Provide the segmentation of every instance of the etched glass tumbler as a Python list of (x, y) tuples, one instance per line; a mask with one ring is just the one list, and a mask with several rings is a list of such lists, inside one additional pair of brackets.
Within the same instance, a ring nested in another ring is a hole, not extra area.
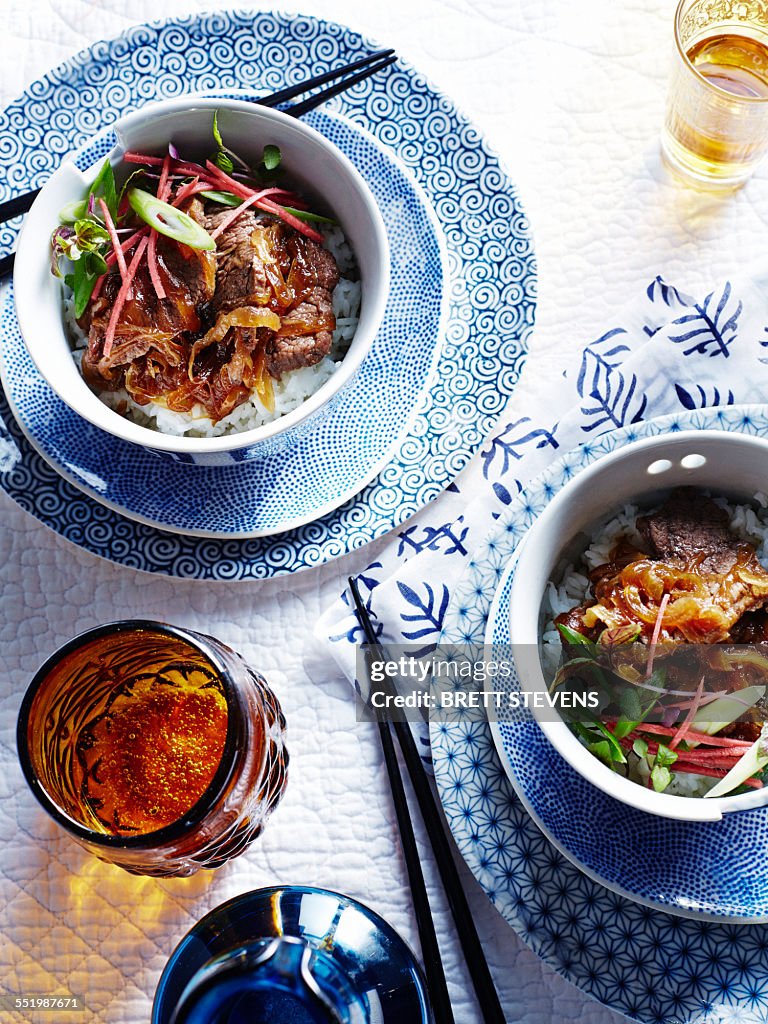
[(668, 164), (689, 182), (707, 189), (731, 189), (745, 183), (768, 150), (768, 5), (762, 0), (680, 0), (675, 17), (675, 53), (662, 138), (662, 152)]
[(267, 817), (279, 800), (285, 787), (288, 757), (284, 742), (285, 722), (278, 702), (264, 679), (231, 650), (212, 637), (151, 621), (124, 621), (98, 627), (75, 638), (49, 658), (34, 677), (21, 706), (17, 736), (20, 761), (28, 783), (44, 808), (73, 838), (98, 857), (139, 875), (189, 875), (201, 868), (214, 868), (242, 852), (261, 832)]

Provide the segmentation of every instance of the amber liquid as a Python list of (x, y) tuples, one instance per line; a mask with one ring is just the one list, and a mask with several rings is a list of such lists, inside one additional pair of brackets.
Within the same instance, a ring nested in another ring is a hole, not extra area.
[[(52, 673), (49, 686), (43, 686), (38, 697), (45, 728), (37, 769), (49, 794), (71, 817), (94, 831), (122, 836), (148, 834), (178, 820), (198, 802), (210, 784), (220, 764), (227, 734), (228, 714), (225, 693), (213, 665), (197, 650), (180, 639), (157, 632), (137, 630), (101, 638), (65, 658)], [(33, 713), (29, 731), (41, 729), (42, 720)]]
[(687, 52), (687, 57), (692, 66), (712, 84), (723, 90), (736, 96), (768, 99), (768, 47), (756, 39), (736, 34), (720, 34), (698, 41)]
[(763, 111), (763, 104), (755, 101), (768, 100), (768, 46), (758, 38), (726, 32), (699, 39), (686, 50), (687, 60), (713, 89), (706, 100), (698, 93), (693, 81), (679, 80), (666, 123), (667, 147), (673, 158), (694, 175), (737, 182), (746, 178), (764, 153), (768, 142), (768, 112)]

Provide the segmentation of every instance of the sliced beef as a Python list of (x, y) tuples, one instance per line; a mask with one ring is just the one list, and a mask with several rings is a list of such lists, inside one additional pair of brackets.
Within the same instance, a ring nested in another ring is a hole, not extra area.
[[(273, 400), (272, 379), (300, 367), (314, 365), (330, 352), (335, 324), (331, 294), (340, 277), (332, 254), (278, 219), (247, 208), (218, 236), (216, 252), (198, 251), (164, 237), (156, 241), (157, 270), (167, 296), (159, 300), (146, 260), (140, 264), (116, 324), (110, 355), (103, 356), (109, 322), (122, 282), (118, 269), (113, 267), (79, 324), (89, 333), (89, 344), (81, 365), (84, 377), (96, 391), (125, 389), (140, 405), (162, 397), (170, 409), (185, 412), (200, 404), (215, 422), (256, 392), (268, 408)], [(212, 232), (233, 212), (227, 208), (207, 215), (200, 201), (193, 198), (185, 212)], [(211, 337), (221, 320), (226, 322), (222, 334)]]
[(333, 333), (321, 331), (313, 335), (291, 337), (273, 336), (266, 348), (266, 367), (270, 376), (279, 380), (284, 373), (303, 367), (315, 365), (330, 353)]
[[(212, 300), (215, 287), (215, 260), (212, 253), (197, 251), (185, 246), (169, 245), (160, 248), (158, 256), (160, 273), (168, 292), (168, 280), (172, 290), (183, 292), (186, 300), (192, 303), (199, 315), (201, 308)], [(165, 301), (173, 300), (172, 294)]]
[[(666, 563), (697, 571), (706, 577), (712, 605), (722, 613), (722, 622), (719, 629), (702, 635), (702, 642), (718, 642), (729, 638), (731, 630), (745, 614), (763, 607), (768, 599), (768, 575), (758, 561), (754, 551), (731, 531), (727, 513), (712, 501), (690, 490), (682, 490), (674, 493), (659, 510), (637, 520), (637, 527), (657, 558)], [(749, 582), (742, 579), (737, 567), (739, 558), (750, 577)]]
[(685, 566), (697, 561), (702, 572), (725, 573), (736, 563), (740, 540), (731, 532), (727, 513), (709, 499), (687, 490), (682, 490), (675, 493), (659, 510), (637, 520), (637, 528), (650, 547), (652, 555), (666, 563)]
[(281, 329), (266, 345), (266, 367), (272, 377), (279, 379), (283, 373), (305, 366), (314, 365), (330, 353), (335, 324), (330, 293), (325, 288), (317, 287), (311, 290), (304, 299), (283, 317)]
[(303, 293), (315, 287), (319, 287), (331, 293), (339, 281), (339, 271), (333, 254), (311, 239), (295, 232), (287, 236), (286, 248), (291, 260), (290, 280), (298, 292)]
[(754, 714), (743, 720), (739, 720), (727, 726), (719, 731), (718, 735), (727, 738), (738, 739), (753, 743), (759, 738), (766, 719)]
[(745, 645), (768, 644), (768, 613), (764, 608), (756, 611), (748, 612), (741, 617), (731, 630), (731, 641), (736, 644)]
[[(283, 324), (277, 335), (272, 335), (266, 346), (266, 368), (271, 377), (279, 379), (283, 373), (302, 367), (316, 364), (330, 352), (335, 324), (332, 303), (332, 292), (339, 280), (339, 272), (333, 255), (316, 243), (271, 217), (247, 209), (219, 236), (216, 287), (212, 308), (218, 313), (247, 304), (268, 306), (280, 315)], [(213, 213), (205, 219), (208, 230), (214, 230), (230, 212)]]
[[(753, 743), (760, 737), (762, 730), (768, 719), (768, 709), (765, 698), (762, 697), (738, 719), (719, 731), (720, 736), (738, 739)], [(764, 674), (756, 672), (753, 679), (748, 681), (759, 685), (765, 682)]]
[[(90, 303), (80, 324), (89, 334), (89, 345), (82, 364), (83, 374), (88, 383), (97, 390), (104, 387), (115, 389), (124, 386), (124, 376), (121, 368), (140, 360), (150, 359), (154, 364), (148, 368), (148, 378), (156, 378), (158, 388), (162, 379), (155, 364), (158, 359), (162, 366), (180, 367), (184, 362), (181, 344), (184, 338), (194, 334), (204, 327), (206, 309), (214, 294), (216, 269), (212, 253), (192, 249), (161, 236), (156, 249), (158, 272), (166, 294), (164, 299), (158, 299), (146, 262), (142, 264), (133, 280), (128, 298), (119, 317), (113, 347), (109, 357), (103, 357), (104, 340), (112, 309), (122, 283), (120, 272), (115, 266), (105, 280), (98, 298)], [(196, 221), (202, 219), (202, 205), (194, 200), (186, 210)]]
[[(157, 250), (160, 275), (168, 295), (167, 302), (184, 296), (184, 301), (192, 304), (198, 314), (202, 315), (202, 310), (213, 298), (216, 285), (216, 260), (213, 252), (204, 250), (196, 250), (168, 239), (158, 237)], [(192, 199), (186, 207), (185, 212), (201, 226), (205, 225), (204, 208), (199, 199)]]
[[(339, 271), (333, 255), (317, 243), (271, 217), (249, 209), (243, 212), (217, 239), (217, 273), (214, 303), (217, 312), (249, 304), (269, 304), (275, 308), (292, 309), (311, 291), (319, 287), (330, 294), (339, 281)], [(226, 210), (207, 215), (204, 222), (207, 230), (214, 231), (232, 211)]]
[[(254, 230), (267, 219), (248, 210), (243, 212), (217, 239), (217, 258), (216, 287), (213, 304), (216, 313), (240, 306), (265, 304), (272, 298), (264, 262), (259, 256), (251, 241)], [(205, 226), (209, 232), (217, 228), (224, 219), (232, 213), (229, 209), (205, 217)]]

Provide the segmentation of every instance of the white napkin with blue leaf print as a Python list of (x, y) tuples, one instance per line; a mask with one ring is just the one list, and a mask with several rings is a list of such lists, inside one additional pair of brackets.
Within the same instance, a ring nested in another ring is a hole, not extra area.
[[(551, 399), (539, 420), (501, 418), (491, 437), (457, 480), (433, 503), (397, 531), (386, 551), (359, 576), (359, 583), (379, 636), (384, 642), (428, 645), (437, 643), (454, 584), (459, 580), (472, 553), (492, 527), (495, 520), (529, 480), (561, 454), (604, 433), (654, 417), (720, 405), (768, 402), (768, 274), (724, 282), (704, 297), (688, 297), (659, 276), (650, 283), (640, 299), (628, 307), (606, 331), (582, 349), (574, 348), (573, 364), (551, 384)], [(354, 683), (356, 646), (364, 639), (345, 593), (317, 623), (316, 636), (327, 643), (342, 672)], [(549, 410), (564, 411), (554, 423), (546, 417)]]

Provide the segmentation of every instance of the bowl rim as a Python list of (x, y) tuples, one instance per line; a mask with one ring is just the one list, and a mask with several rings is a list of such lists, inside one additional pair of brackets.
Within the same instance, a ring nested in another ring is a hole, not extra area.
[(44, 202), (49, 185), (64, 171), (73, 168), (86, 177), (94, 173), (104, 158), (92, 163), (84, 173), (76, 165), (77, 158), (89, 150), (100, 137), (116, 136), (118, 140), (107, 156), (112, 160), (120, 148), (119, 133), (153, 119), (192, 109), (226, 109), (277, 122), (297, 135), (310, 139), (327, 153), (343, 168), (371, 216), (376, 248), (380, 254), (380, 279), (367, 314), (372, 326), (356, 349), (347, 351), (336, 371), (311, 395), (288, 413), (259, 427), (214, 437), (192, 437), (165, 433), (139, 424), (121, 415), (101, 401), (83, 380), (79, 395), (92, 395), (99, 404), (76, 402), (61, 392), (38, 359), (35, 347), (27, 342), (27, 335), (35, 337), (32, 308), (18, 298), (26, 293), (23, 277), (27, 267), (39, 261), (39, 236), (31, 233), (31, 218), (26, 218), (19, 234), (13, 278), (14, 305), (22, 339), (38, 370), (62, 401), (93, 425), (123, 440), (165, 453), (194, 456), (221, 454), (250, 447), (287, 432), (327, 405), (354, 376), (371, 350), (385, 312), (390, 290), (390, 246), (382, 215), (367, 182), (345, 154), (316, 129), (282, 111), (242, 98), (219, 97), (198, 93), (187, 93), (179, 97), (151, 102), (125, 115), (96, 133), (78, 148), (69, 152), (42, 188), (29, 212)]
[[(527, 565), (535, 560), (549, 524), (559, 511), (582, 492), (596, 476), (609, 472), (615, 464), (641, 452), (670, 446), (681, 447), (707, 440), (717, 445), (753, 448), (768, 452), (768, 440), (753, 435), (707, 429), (691, 429), (647, 437), (620, 447), (598, 458), (567, 481), (547, 505), (525, 535), (513, 556), (513, 578), (510, 591), (509, 626), (512, 655), (516, 670), (518, 665), (525, 665), (525, 685), (537, 691), (547, 689), (540, 661), (540, 627), (536, 632), (536, 642), (521, 637), (517, 624), (521, 606), (531, 604), (530, 597), (525, 591)], [(610, 796), (647, 813), (679, 820), (698, 821), (718, 821), (725, 812), (754, 809), (768, 804), (768, 787), (748, 793), (708, 799), (660, 793), (648, 789), (612, 771), (584, 747), (562, 719), (553, 720), (534, 706), (531, 710), (535, 721), (553, 747), (575, 771)], [(535, 599), (537, 620), (544, 596), (542, 591)], [(610, 517), (609, 509), (601, 519)], [(666, 489), (660, 481), (658, 489)]]

